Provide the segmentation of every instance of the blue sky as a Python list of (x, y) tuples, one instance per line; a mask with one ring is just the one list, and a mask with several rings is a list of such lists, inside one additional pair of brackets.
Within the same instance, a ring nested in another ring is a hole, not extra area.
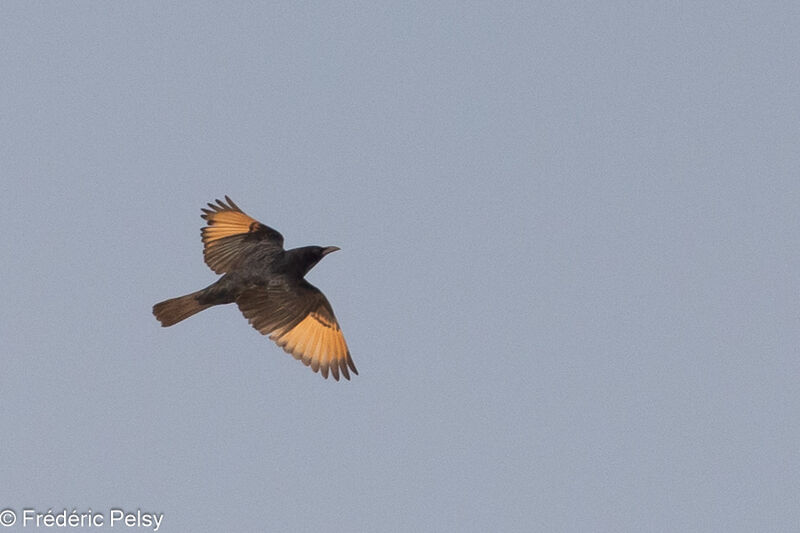
[[(0, 508), (108, 512), (112, 508), (164, 513), (162, 531), (784, 531), (797, 529), (798, 468), (800, 236), (800, 91), (798, 9), (791, 3), (764, 6), (682, 3), (349, 3), (339, 4), (4, 2), (0, 8), (0, 188), (4, 201), (0, 397)], [(340, 246), (307, 276), (329, 296), (361, 374), (349, 382), (324, 381), (249, 327), (235, 306), (212, 308), (170, 329), (161, 329), (149, 311), (155, 302), (205, 287), (217, 278), (202, 262), (199, 207), (227, 193), (253, 217), (283, 232), (288, 247), (316, 244)]]

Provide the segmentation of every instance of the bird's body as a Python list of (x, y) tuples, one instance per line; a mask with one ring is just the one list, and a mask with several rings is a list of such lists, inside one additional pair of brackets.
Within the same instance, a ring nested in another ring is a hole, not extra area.
[(339, 248), (312, 246), (283, 250), (283, 235), (248, 216), (226, 196), (227, 204), (219, 200), (202, 211), (208, 225), (202, 229), (205, 260), (209, 267), (223, 277), (203, 290), (156, 304), (153, 309), (154, 314), (164, 327), (173, 325), (211, 306), (236, 303), (253, 327), (263, 334), (267, 334), (285, 350), (327, 378), (329, 370), (337, 381), (340, 373), (349, 380), (349, 369), (358, 374), (330, 304), (322, 293), (303, 278), (324, 256)]

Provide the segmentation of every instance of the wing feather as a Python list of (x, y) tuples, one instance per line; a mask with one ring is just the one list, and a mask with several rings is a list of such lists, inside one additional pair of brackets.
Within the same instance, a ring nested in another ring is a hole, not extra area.
[(306, 282), (293, 286), (288, 283), (253, 288), (243, 292), (237, 300), (238, 306), (253, 327), (263, 334), (267, 335), (288, 353), (308, 366), (315, 372), (321, 371), (323, 377), (327, 378), (330, 372), (338, 382), (340, 374), (349, 380), (350, 376), (349, 369), (358, 374), (352, 361), (346, 342), (330, 305), (324, 295), (317, 289)]
[(207, 208), (203, 208), (201, 217), (207, 221), (207, 226), (202, 228), (201, 235), (204, 246), (204, 260), (214, 272), (221, 274), (233, 270), (256, 251), (266, 254), (283, 249), (283, 235), (244, 213), (229, 197), (225, 195), (225, 201), (217, 199), (215, 204), (209, 203)]

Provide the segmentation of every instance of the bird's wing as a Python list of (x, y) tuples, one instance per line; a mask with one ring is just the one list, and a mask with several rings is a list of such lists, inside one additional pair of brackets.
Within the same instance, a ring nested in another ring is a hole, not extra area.
[(283, 249), (283, 236), (277, 231), (261, 223), (244, 213), (229, 197), (225, 195), (225, 202), (216, 199), (216, 204), (208, 203), (209, 208), (203, 208), (201, 217), (207, 221), (207, 226), (201, 230), (204, 247), (204, 259), (208, 266), (219, 275), (233, 269), (252, 252), (257, 250), (265, 254)]
[(287, 352), (316, 372), (320, 371), (325, 379), (330, 371), (337, 382), (341, 373), (346, 379), (350, 379), (349, 369), (358, 374), (343, 335), (327, 298), (316, 288), (303, 280), (298, 284), (281, 279), (275, 279), (267, 286), (256, 287), (243, 292), (237, 300), (237, 305), (253, 327), (263, 334), (267, 335)]

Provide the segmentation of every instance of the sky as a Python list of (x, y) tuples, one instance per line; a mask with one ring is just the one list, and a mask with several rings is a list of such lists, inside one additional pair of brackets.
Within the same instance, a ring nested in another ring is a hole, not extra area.
[[(23, 522), (24, 512), (101, 514), (104, 525), (85, 530), (153, 530), (110, 523), (112, 509), (163, 515), (159, 531), (459, 531), (796, 531), (800, 525), (800, 305), (800, 35), (797, 3), (649, 2), (283, 2), (7, 2), (0, 3), (0, 191), (3, 201), (0, 351), (0, 507), (17, 520), (8, 532), (50, 529)], [(350, 381), (323, 380), (253, 329), (233, 305), (211, 308), (171, 328), (161, 328), (151, 313), (153, 303), (203, 288), (218, 279), (202, 262), (200, 207), (224, 195), (285, 236), (287, 246), (340, 246), (307, 275), (333, 305), (360, 374)]]

